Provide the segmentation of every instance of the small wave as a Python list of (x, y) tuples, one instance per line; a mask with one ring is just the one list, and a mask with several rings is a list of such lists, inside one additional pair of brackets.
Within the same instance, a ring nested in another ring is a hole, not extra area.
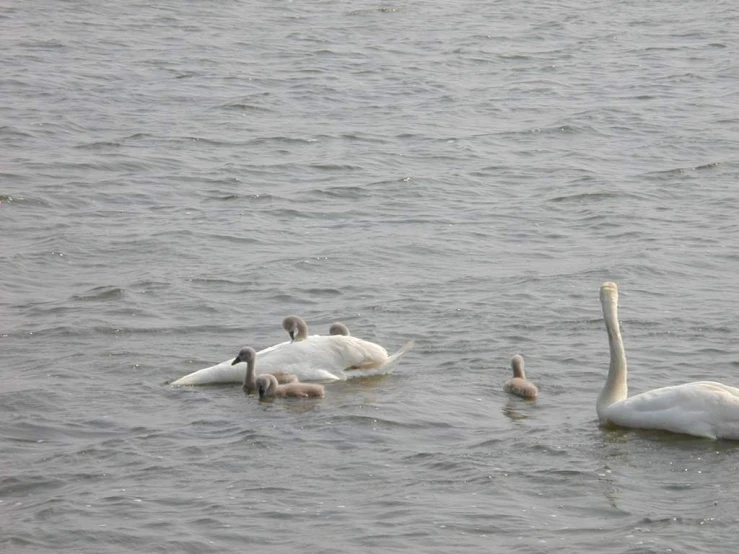
[(0, 126), (0, 137), (19, 138), (35, 138), (34, 135), (10, 126), (4, 125), (6, 126)]
[(644, 174), (645, 176), (654, 175), (664, 175), (683, 174), (694, 171), (701, 171), (713, 169), (722, 165), (723, 165), (723, 162), (713, 162), (709, 163), (703, 164), (696, 166), (690, 167), (686, 167), (674, 168), (649, 172)]
[(332, 288), (313, 288), (305, 290), (305, 293), (310, 295), (331, 296), (341, 296), (342, 292), (340, 290)]
[(134, 134), (124, 137), (123, 140), (137, 140), (152, 139), (156, 140), (157, 138), (156, 136), (148, 133), (134, 133)]
[[(362, 424), (374, 427), (380, 427), (388, 429), (427, 429), (429, 424), (423, 423), (413, 423), (406, 421), (397, 421), (376, 416), (347, 415), (340, 417), (341, 423), (349, 423), (353, 422), (362, 425)], [(406, 459), (414, 459), (418, 457), (422, 457), (422, 454), (413, 454)], [(439, 422), (441, 428), (448, 428), (452, 425)]]
[(368, 196), (368, 192), (363, 187), (355, 186), (339, 186), (326, 189), (316, 189), (310, 192), (314, 194), (331, 198), (344, 199), (357, 199), (363, 197)]
[(346, 164), (312, 164), (308, 167), (315, 169), (326, 171), (336, 171), (345, 172), (358, 171), (362, 169), (361, 166)]
[(522, 60), (530, 60), (532, 57), (529, 55), (524, 54), (520, 54), (516, 53), (518, 54), (500, 54), (498, 57), (503, 60), (515, 60), (513, 61)]
[(266, 107), (244, 102), (233, 102), (225, 104), (218, 106), (218, 109), (227, 110), (256, 112), (269, 113), (274, 111), (273, 109)]
[[(211, 239), (214, 239), (222, 241), (241, 245), (252, 244), (263, 244), (262, 240), (253, 237), (230, 235), (223, 233), (193, 233), (192, 236)], [(160, 238), (167, 236), (180, 236), (181, 232), (169, 232), (158, 233), (153, 236)]]
[(55, 49), (64, 49), (68, 47), (65, 44), (55, 39), (49, 39), (47, 40), (36, 40), (20, 42), (17, 46), (19, 46), (30, 50), (37, 49), (44, 50)]
[(118, 148), (123, 146), (120, 142), (108, 141), (94, 141), (96, 142), (85, 143), (73, 146), (73, 148), (83, 150), (100, 150), (108, 148)]
[(388, 6), (383, 7), (376, 7), (368, 8), (353, 10), (347, 13), (350, 16), (358, 16), (377, 13), (394, 13), (400, 11), (400, 9), (396, 7)]
[(610, 191), (599, 191), (597, 192), (577, 193), (577, 194), (558, 196), (549, 200), (552, 202), (574, 202), (595, 201), (595, 202), (624, 196), (628, 196), (628, 194)]
[(277, 199), (277, 200), (282, 199), (269, 193), (255, 193), (247, 194), (231, 193), (215, 191), (211, 191), (205, 199), (206, 201), (225, 202), (242, 199), (248, 200), (253, 203), (259, 203), (270, 202)]
[(125, 290), (121, 288), (112, 286), (100, 286), (89, 290), (84, 293), (72, 295), (72, 300), (89, 301), (107, 300), (110, 299), (119, 298), (125, 294)]

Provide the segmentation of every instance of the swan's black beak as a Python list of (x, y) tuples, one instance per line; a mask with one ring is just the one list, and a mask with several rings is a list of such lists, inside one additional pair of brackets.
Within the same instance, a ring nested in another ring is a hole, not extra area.
[(239, 362), (240, 364), (242, 360), (238, 357), (234, 359), (231, 364), (232, 366), (238, 364)]
[(289, 335), (291, 339), (291, 342), (294, 342), (295, 338), (295, 332), (291, 330), (290, 332), (289, 330)]

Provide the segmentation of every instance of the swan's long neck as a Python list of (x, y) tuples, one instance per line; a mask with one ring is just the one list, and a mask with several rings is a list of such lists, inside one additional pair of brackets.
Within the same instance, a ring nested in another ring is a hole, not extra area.
[(608, 336), (610, 351), (610, 361), (609, 370), (606, 382), (598, 398), (597, 405), (597, 411), (600, 417), (603, 410), (615, 402), (626, 399), (628, 394), (627, 381), (627, 365), (624, 347), (619, 326), (617, 306), (618, 294), (615, 285), (610, 286), (604, 285), (601, 290), (601, 301), (603, 309), (604, 320)]
[(513, 373), (514, 378), (518, 378), (525, 379), (524, 366), (523, 358), (515, 357), (512, 361), (512, 365)]
[(252, 359), (247, 362), (247, 367), (244, 381), (243, 386), (246, 390), (248, 388), (252, 390), (256, 388), (256, 382), (255, 365), (255, 361), (256, 360)]

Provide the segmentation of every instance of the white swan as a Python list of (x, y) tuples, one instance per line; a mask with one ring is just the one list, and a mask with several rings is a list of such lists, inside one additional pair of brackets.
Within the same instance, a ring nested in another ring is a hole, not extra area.
[(255, 383), (260, 399), (271, 398), (277, 397), (282, 398), (290, 397), (297, 398), (320, 398), (324, 397), (324, 386), (319, 384), (311, 383), (303, 383), (295, 382), (287, 384), (278, 384), (278, 380), (271, 374), (263, 374), (256, 378)]
[(624, 427), (646, 429), (656, 429), (714, 439), (718, 438), (739, 440), (739, 389), (716, 382), (701, 381), (655, 389), (627, 398), (627, 363), (617, 315), (618, 291), (616, 283), (606, 282), (601, 285), (600, 296), (610, 349), (610, 364), (607, 380), (598, 398), (596, 408), (601, 424), (611, 424)]
[(511, 360), (511, 365), (514, 377), (506, 382), (504, 386), (504, 391), (508, 393), (522, 398), (531, 399), (536, 398), (538, 391), (537, 387), (525, 377), (524, 368), (524, 358), (520, 355), (515, 355)]
[[(290, 316), (283, 321), (283, 327), (291, 333), (294, 341), (281, 343), (257, 352), (258, 370), (265, 373), (283, 371), (296, 376), (301, 381), (325, 381), (340, 380), (386, 374), (391, 372), (402, 357), (412, 348), (414, 341), (407, 342), (400, 350), (389, 356), (385, 348), (377, 344), (354, 337), (338, 335), (333, 336), (307, 335), (307, 326), (303, 320), (297, 316)], [(171, 383), (172, 386), (240, 383), (244, 382), (244, 367), (238, 361), (233, 365), (234, 359), (230, 359), (219, 364), (202, 369), (185, 376)]]

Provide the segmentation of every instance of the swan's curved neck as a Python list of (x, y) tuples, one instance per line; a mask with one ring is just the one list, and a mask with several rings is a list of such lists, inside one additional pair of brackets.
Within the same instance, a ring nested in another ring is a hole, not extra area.
[(299, 321), (297, 327), (297, 333), (293, 341), (301, 341), (307, 339), (308, 335), (308, 328), (304, 321)]
[(260, 398), (267, 398), (275, 395), (278, 387), (278, 381), (273, 375), (269, 374), (263, 374), (266, 381), (266, 386), (260, 389), (259, 392)]
[(243, 385), (244, 389), (255, 389), (256, 387), (255, 363), (255, 359), (251, 359), (251, 360), (247, 362), (247, 367), (244, 381)]
[(625, 352), (618, 321), (617, 304), (617, 299), (612, 297), (602, 299), (604, 319), (608, 336), (610, 351), (610, 361), (609, 370), (606, 382), (598, 398), (597, 407), (598, 414), (613, 403), (626, 399), (628, 394), (627, 383), (627, 366)]

